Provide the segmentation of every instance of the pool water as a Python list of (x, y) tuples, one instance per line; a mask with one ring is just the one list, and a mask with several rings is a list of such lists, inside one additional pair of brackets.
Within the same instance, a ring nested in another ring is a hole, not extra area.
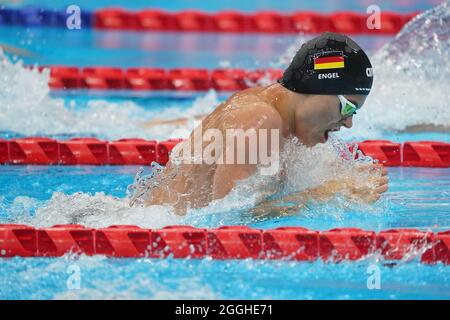
[[(95, 137), (108, 140), (124, 138), (138, 137), (161, 140), (174, 137), (185, 137), (187, 132), (184, 127), (167, 127), (145, 130), (141, 127), (141, 123), (157, 118), (168, 120), (205, 114), (213, 110), (215, 106), (224, 101), (230, 94), (212, 90), (206, 93), (184, 92), (141, 92), (125, 91), (92, 92), (85, 90), (75, 90), (70, 92), (53, 91), (49, 94), (50, 100), (32, 97), (24, 103), (13, 104), (5, 107), (13, 114), (24, 114), (13, 122), (5, 115), (0, 116), (0, 138), (18, 138), (26, 136), (46, 136), (58, 139), (67, 139), (75, 137)], [(358, 119), (354, 123), (355, 129), (339, 132), (343, 137), (351, 141), (362, 141), (366, 139), (384, 139), (396, 142), (415, 141), (450, 141), (450, 132), (413, 132), (389, 130), (366, 132), (365, 125), (370, 120), (368, 115), (365, 119)], [(403, 113), (398, 115), (399, 121), (408, 116)], [(192, 124), (187, 124), (188, 129), (194, 128)], [(386, 114), (386, 119), (392, 116)], [(51, 128), (46, 124), (52, 123)], [(361, 110), (361, 117), (365, 116)], [(359, 125), (359, 120), (364, 124)]]
[[(0, 276), (2, 283), (0, 297), (11, 299), (185, 299), (449, 299), (449, 285), (450, 273), (447, 266), (423, 266), (414, 262), (395, 266), (386, 266), (376, 261), (353, 262), (336, 265), (319, 262), (313, 263), (302, 263), (278, 261), (254, 261), (250, 260), (238, 261), (188, 260), (107, 259), (102, 257), (89, 257), (71, 258), (38, 258), (30, 260), (15, 258), (1, 261)], [(378, 266), (381, 277), (381, 289), (368, 290), (367, 283), (369, 266)], [(74, 270), (78, 270), (81, 279), (79, 288), (68, 289), (67, 281)]]
[[(279, 261), (239, 261), (131, 259), (112, 259), (69, 255), (61, 258), (0, 259), (0, 299), (116, 298), (175, 299), (244, 299), (357, 299), (390, 298), (450, 299), (450, 269), (443, 265), (423, 265), (417, 260), (387, 264), (375, 256), (359, 262), (325, 263), (319, 261), (310, 263)], [(222, 210), (208, 214), (201, 212), (180, 218), (156, 212), (125, 211), (127, 190), (139, 168), (132, 166), (65, 166), (0, 166), (0, 223), (25, 223), (38, 226), (76, 222), (96, 226), (116, 224), (135, 224), (144, 227), (160, 227), (176, 224), (188, 224), (201, 227), (216, 227), (222, 225), (245, 225), (265, 229), (283, 226), (301, 226), (317, 230), (325, 230), (338, 227), (357, 227), (370, 230), (405, 228), (438, 231), (450, 229), (450, 168), (389, 168), (390, 188), (381, 201), (371, 206), (346, 206), (337, 200), (323, 204), (317, 204), (295, 216), (270, 218), (257, 218), (239, 210)], [(1, 69), (6, 80), (0, 84), (0, 139), (36, 135), (65, 139), (80, 136), (93, 136), (108, 140), (129, 137), (139, 137), (158, 140), (184, 136), (196, 125), (193, 120), (185, 126), (143, 129), (142, 122), (158, 118), (169, 119), (208, 113), (229, 95), (212, 91), (203, 93), (169, 92), (138, 93), (129, 91), (111, 92), (49, 92), (45, 75), (24, 69), (13, 57), (11, 62), (4, 62)], [(240, 35), (143, 33), (84, 30), (73, 32), (59, 29), (11, 27), (0, 26), (0, 42), (26, 49), (33, 55), (21, 58), (25, 64), (105, 65), (126, 67), (139, 66), (172, 68), (177, 67), (202, 67), (207, 68), (232, 67), (252, 68), (283, 67), (299, 44), (313, 35)], [(404, 127), (422, 122), (448, 125), (448, 74), (434, 72), (448, 70), (448, 40), (444, 32), (424, 39), (432, 43), (423, 47), (398, 40), (398, 46), (384, 47), (396, 39), (390, 36), (354, 37), (373, 58), (380, 78), (365, 106), (358, 114), (354, 129), (340, 133), (345, 140), (386, 139), (400, 142), (425, 140), (450, 141), (449, 132), (404, 132)], [(339, 9), (364, 10), (357, 1), (342, 3), (334, 1), (325, 3), (307, 2), (300, 8), (327, 11)], [(277, 8), (269, 1), (241, 2), (232, 3), (234, 8), (249, 11), (264, 8), (280, 10), (298, 10), (297, 2), (287, 1), (285, 7)], [(390, 8), (405, 12), (432, 7), (432, 1), (419, 1), (409, 7), (400, 1), (389, 4)], [(381, 289), (370, 290), (367, 282), (374, 267), (380, 272)], [(164, 9), (185, 9), (185, 1), (157, 1)], [(198, 8), (211, 11), (226, 9), (221, 2), (200, 3)], [(104, 1), (82, 2), (89, 9), (107, 6)], [(65, 2), (43, 1), (42, 5), (62, 7)], [(132, 8), (143, 8), (147, 3), (135, 1)], [(421, 93), (417, 86), (427, 86), (427, 96)], [(392, 54), (392, 59), (384, 59), (385, 52)], [(436, 49), (430, 57), (426, 48)], [(414, 62), (406, 68), (402, 61)], [(421, 41), (423, 34), (413, 35)], [(448, 8), (443, 8), (444, 14), (449, 15)]]
[[(208, 215), (204, 217), (192, 216), (167, 221), (168, 224), (175, 222), (191, 224), (200, 227), (217, 227), (221, 225), (238, 225), (243, 224), (258, 228), (268, 229), (283, 226), (302, 226), (315, 230), (325, 230), (337, 227), (356, 227), (376, 231), (394, 228), (418, 228), (423, 230), (442, 231), (450, 229), (450, 168), (409, 168), (395, 167), (389, 169), (390, 187), (383, 200), (375, 206), (342, 210), (340, 207), (318, 206), (297, 216), (258, 220), (251, 216), (220, 214), (216, 216)], [(128, 185), (132, 184), (134, 176), (140, 167), (133, 166), (2, 166), (0, 181), (0, 222), (7, 223), (14, 219), (36, 223), (32, 218), (36, 215), (36, 210), (46, 205), (56, 191), (71, 196), (79, 192), (94, 197), (97, 192), (120, 199), (125, 199)], [(141, 227), (151, 227), (156, 226), (150, 216), (147, 220), (136, 221)], [(72, 210), (68, 202), (64, 210)], [(71, 221), (60, 221), (65, 224)]]
[[(68, 256), (62, 258), (0, 259), (0, 298), (15, 299), (92, 298), (203, 299), (379, 299), (449, 299), (450, 269), (442, 264), (430, 266), (421, 264), (418, 260), (389, 265), (374, 257), (358, 262), (344, 262), (339, 264), (316, 262), (259, 261), (255, 260), (233, 261), (157, 259), (110, 259), (102, 257)], [(259, 221), (232, 218), (198, 219), (187, 218), (178, 222), (201, 226), (215, 227), (221, 223), (232, 224), (245, 224), (263, 229), (284, 226), (304, 226), (312, 229), (325, 230), (330, 228), (351, 226), (375, 230), (406, 227), (437, 231), (450, 229), (450, 169), (412, 168), (389, 168), (391, 184), (385, 199), (388, 203), (383, 212), (350, 212), (336, 213), (329, 209), (305, 215)], [(5, 166), (1, 168), (0, 183), (0, 222), (26, 221), (25, 216), (34, 217), (36, 209), (45, 205), (55, 191), (70, 195), (81, 192), (91, 195), (100, 192), (119, 198), (124, 198), (127, 186), (132, 183), (137, 167), (87, 167)], [(368, 290), (367, 283), (372, 266), (379, 268), (381, 279), (381, 290)], [(74, 269), (80, 273), (80, 289), (70, 287), (67, 283)], [(155, 223), (150, 218), (140, 221), (141, 226), (151, 226)]]
[[(167, 68), (182, 68), (188, 66), (194, 68), (218, 68), (222, 66), (229, 66), (253, 69), (260, 68), (275, 67), (277, 63), (273, 59), (282, 55), (286, 48), (294, 42), (313, 37), (313, 35), (306, 35), (302, 36), (285, 34), (268, 35), (250, 34), (243, 35), (233, 34), (194, 33), (158, 32), (151, 33), (118, 31), (98, 31), (93, 29), (79, 30), (74, 31), (61, 28), (45, 28), (33, 29), (18, 27), (0, 28), (0, 38), (5, 43), (28, 50), (30, 56), (24, 56), (23, 61), (27, 64), (51, 65), (96, 66), (101, 61), (102, 66), (119, 66), (123, 68), (149, 66), (155, 66)], [(373, 53), (388, 41), (393, 36), (374, 36), (370, 38), (356, 35), (355, 39), (365, 51)]]

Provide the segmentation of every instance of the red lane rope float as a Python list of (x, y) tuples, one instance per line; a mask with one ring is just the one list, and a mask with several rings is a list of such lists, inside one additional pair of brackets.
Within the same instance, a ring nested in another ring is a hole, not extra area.
[(403, 149), (403, 165), (408, 166), (420, 166), (443, 167), (448, 167), (450, 164), (450, 160), (449, 143), (445, 143), (429, 141), (422, 142), (408, 142), (404, 144)]
[(395, 34), (410, 20), (419, 12), (404, 14), (392, 12), (381, 12), (381, 29), (369, 29), (366, 22), (369, 15), (348, 11), (342, 11), (329, 14), (324, 14), (306, 11), (289, 14), (280, 13), (275, 11), (262, 11), (248, 14), (235, 11), (223, 11), (216, 13), (210, 13), (193, 10), (188, 10), (171, 13), (159, 10), (148, 9), (136, 12), (130, 11), (120, 8), (105, 8), (94, 13), (94, 27), (100, 29), (147, 31), (205, 32), (262, 33), (295, 33), (299, 32), (314, 33), (329, 31), (350, 34)]
[[(272, 81), (278, 80), (282, 75), (282, 70), (278, 69), (257, 70), (229, 69), (218, 69), (210, 71), (206, 69), (184, 68), (171, 69), (167, 70), (159, 68), (134, 68), (124, 69), (113, 67), (92, 67), (80, 68), (68, 66), (50, 66), (50, 75), (49, 86), (53, 89), (73, 89), (114, 90), (122, 89), (139, 90), (165, 90), (188, 91), (205, 91), (210, 89), (214, 89), (220, 91), (236, 91), (248, 88), (251, 84), (256, 83), (263, 78), (267, 78)], [(38, 67), (40, 71), (44, 67)]]
[(179, 258), (248, 259), (281, 259), (303, 261), (315, 261), (319, 259), (332, 262), (360, 260), (371, 255), (378, 254), (386, 261), (410, 260), (419, 256), (421, 262), (429, 264), (441, 263), (450, 264), (450, 231), (436, 233), (420, 231), (416, 229), (394, 229), (377, 232), (354, 228), (340, 228), (323, 231), (315, 231), (300, 227), (284, 227), (266, 230), (257, 229), (244, 226), (228, 226), (212, 229), (197, 228), (190, 226), (177, 225), (155, 230), (126, 225), (113, 226), (106, 228), (95, 229), (78, 225), (57, 225), (52, 227), (36, 228), (24, 225), (10, 224), (1, 224), (0, 229), (0, 257), (57, 257), (69, 253), (135, 258), (139, 257), (162, 258), (170, 257)]
[(402, 161), (401, 156), (402, 144), (393, 142), (386, 140), (366, 140), (358, 144), (358, 149), (362, 151), (366, 155), (370, 156), (375, 159), (376, 159), (381, 163), (386, 166), (402, 166)]
[[(172, 149), (179, 143), (184, 139), (172, 139), (161, 141), (132, 138), (112, 141), (105, 141), (94, 138), (74, 138), (70, 140), (58, 140), (40, 137), (28, 137), (8, 140), (0, 139), (0, 164), (27, 165), (150, 165), (153, 161), (163, 165), (168, 162)], [(444, 167), (450, 167), (450, 143), (429, 141), (397, 143), (385, 140), (367, 140), (356, 144), (365, 155), (370, 156), (386, 166)], [(349, 147), (352, 150), (354, 144)]]

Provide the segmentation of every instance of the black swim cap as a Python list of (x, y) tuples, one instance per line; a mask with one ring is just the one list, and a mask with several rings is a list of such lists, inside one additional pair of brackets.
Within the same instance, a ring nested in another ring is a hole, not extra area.
[(325, 32), (320, 36), (310, 40), (302, 45), (294, 57), (289, 67), (285, 70), (282, 79), (278, 81), (286, 88), (297, 93), (337, 95), (342, 94), (353, 94), (368, 95), (372, 86), (373, 78), (372, 66), (367, 56), (361, 48), (351, 39), (347, 36), (329, 32)]

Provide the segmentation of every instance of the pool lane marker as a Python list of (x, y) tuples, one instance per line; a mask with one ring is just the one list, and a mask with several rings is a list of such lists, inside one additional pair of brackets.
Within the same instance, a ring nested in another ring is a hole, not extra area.
[(0, 257), (7, 258), (16, 256), (25, 257), (56, 257), (71, 253), (89, 255), (101, 255), (120, 258), (161, 258), (198, 259), (203, 258), (222, 259), (255, 259), (309, 261), (323, 260), (329, 262), (354, 261), (379, 257), (384, 262), (404, 262), (415, 260), (428, 264), (442, 263), (446, 265), (450, 264), (450, 231), (433, 233), (412, 229), (394, 229), (377, 232), (353, 228), (340, 228), (323, 231), (317, 231), (299, 227), (286, 227), (264, 230), (242, 226), (226, 226), (218, 228), (208, 229), (180, 225), (167, 227), (160, 229), (146, 229), (135, 226), (123, 225), (97, 229), (76, 225), (58, 225), (53, 227), (35, 228), (30, 226), (13, 224), (2, 224), (0, 228)]
[[(114, 67), (102, 67), (98, 66), (81, 68), (70, 66), (40, 66), (37, 71), (41, 71), (45, 68), (50, 68), (50, 74), (49, 85), (52, 90), (81, 89), (88, 90), (131, 90), (139, 92), (146, 92), (161, 91), (200, 92), (212, 89), (225, 92), (232, 92), (242, 90), (254, 86), (264, 80), (274, 82), (282, 77), (282, 69), (251, 70), (237, 69), (219, 69), (211, 70), (200, 68), (180, 68), (170, 69), (141, 67), (125, 69)], [(34, 66), (28, 66), (31, 70)]]
[[(0, 139), (0, 164), (23, 165), (151, 165), (154, 161), (164, 166), (169, 160), (171, 151), (179, 143), (184, 139), (172, 139), (161, 141), (130, 138), (111, 141), (106, 141), (94, 138), (75, 138), (68, 140), (58, 140), (42, 137), (28, 137), (8, 140)], [(450, 143), (433, 141), (406, 142), (402, 143), (393, 142), (386, 140), (367, 140), (357, 143), (349, 143), (349, 149), (352, 153), (355, 146), (365, 155), (377, 160), (385, 166), (437, 167), (446, 168), (450, 167)]]
[[(403, 26), (419, 12), (405, 13), (385, 12), (381, 13), (381, 27), (377, 29), (368, 29), (367, 20), (371, 15), (348, 11), (340, 11), (328, 14), (319, 12), (301, 11), (290, 13), (283, 13), (269, 10), (246, 13), (235, 11), (221, 11), (213, 13), (196, 10), (187, 10), (175, 12), (168, 12), (157, 9), (148, 9), (137, 11), (130, 11), (123, 8), (105, 8), (93, 12), (82, 9), (80, 11), (80, 27), (107, 30), (119, 30), (149, 32), (186, 32), (245, 33), (265, 33), (269, 34), (288, 33), (311, 33), (315, 34), (327, 31), (349, 34), (382, 35), (393, 35), (399, 32)], [(0, 7), (0, 23), (4, 25), (17, 25), (27, 27), (38, 27), (45, 26), (66, 28), (73, 14), (65, 9), (59, 10), (29, 6), (21, 8)]]

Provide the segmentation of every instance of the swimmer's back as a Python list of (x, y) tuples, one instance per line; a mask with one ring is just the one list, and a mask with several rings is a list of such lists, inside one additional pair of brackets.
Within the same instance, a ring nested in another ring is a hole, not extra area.
[[(205, 206), (213, 200), (213, 190), (215, 171), (218, 164), (180, 164), (176, 166), (170, 160), (161, 176), (163, 181), (159, 187), (155, 188), (150, 192), (148, 204), (168, 204), (175, 207), (178, 213), (182, 213), (187, 207), (196, 208)], [(268, 118), (263, 115), (278, 116), (277, 111), (268, 104), (263, 94), (265, 87), (253, 87), (234, 94), (216, 108), (213, 112), (203, 119), (202, 124), (202, 135), (206, 129), (218, 129), (225, 135), (225, 129), (247, 129), (245, 124), (254, 119), (263, 118)], [(203, 149), (210, 143), (210, 141), (203, 141)], [(194, 133), (191, 134), (189, 138), (193, 146), (193, 141)], [(188, 142), (186, 141), (178, 148), (181, 148)]]

